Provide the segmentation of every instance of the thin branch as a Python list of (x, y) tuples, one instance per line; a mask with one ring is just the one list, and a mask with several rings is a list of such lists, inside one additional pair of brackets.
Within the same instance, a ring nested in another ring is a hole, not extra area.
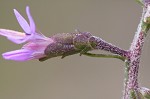
[(89, 39), (90, 44), (94, 50), (95, 49), (102, 50), (110, 52), (114, 54), (120, 55), (120, 56), (124, 57), (128, 57), (128, 51), (120, 48), (119, 47), (105, 41), (99, 37), (93, 36)]

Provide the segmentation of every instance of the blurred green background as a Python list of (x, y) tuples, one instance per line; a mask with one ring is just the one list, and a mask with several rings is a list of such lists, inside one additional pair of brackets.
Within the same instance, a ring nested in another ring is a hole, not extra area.
[[(120, 99), (122, 96), (124, 73), (124, 64), (122, 61), (115, 59), (109, 59), (93, 58), (85, 56), (73, 55), (60, 60), (60, 57), (50, 59), (44, 62), (39, 62), (38, 60), (34, 60), (25, 62), (18, 62), (5, 60), (0, 56), (0, 99)], [(98, 36), (109, 42), (110, 42), (124, 49), (128, 49), (132, 40), (141, 16), (142, 8), (133, 0), (0, 0), (0, 28), (3, 28), (15, 30), (22, 31), (22, 30), (18, 24), (15, 17), (13, 13), (13, 9), (15, 8), (24, 16), (26, 16), (25, 9), (26, 5), (29, 5), (31, 10), (32, 15), (36, 23), (37, 27), (44, 35), (49, 36), (57, 33), (68, 32), (74, 32), (75, 29), (79, 29), (81, 31), (90, 31), (93, 35)], [(141, 86), (145, 86), (150, 88), (150, 81), (149, 77), (150, 73), (149, 59), (150, 53), (150, 35), (146, 41), (142, 55), (142, 59), (139, 74), (139, 81)], [(9, 51), (21, 48), (22, 45), (18, 45), (14, 44), (3, 37), (0, 37), (0, 54)], [(96, 51), (97, 53), (101, 53), (101, 51)]]

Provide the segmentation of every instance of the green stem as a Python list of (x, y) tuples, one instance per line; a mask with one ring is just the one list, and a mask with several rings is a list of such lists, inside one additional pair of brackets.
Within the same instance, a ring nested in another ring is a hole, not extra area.
[(82, 54), (88, 56), (93, 57), (106, 58), (115, 58), (119, 59), (123, 61), (125, 61), (125, 57), (118, 55), (112, 54), (114, 55), (108, 54), (99, 54), (87, 53)]

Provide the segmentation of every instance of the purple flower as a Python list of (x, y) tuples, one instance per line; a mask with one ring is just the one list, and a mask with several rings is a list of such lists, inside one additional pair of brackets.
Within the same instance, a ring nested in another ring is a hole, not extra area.
[(50, 38), (44, 36), (43, 34), (36, 32), (36, 27), (33, 19), (30, 13), (30, 10), (28, 6), (26, 8), (26, 13), (28, 17), (29, 21), (29, 25), (28, 23), (21, 15), (16, 9), (14, 9), (14, 13), (20, 25), (24, 31), (24, 33), (15, 31), (14, 30), (0, 29), (0, 35), (7, 37), (9, 40), (17, 44), (19, 44), (27, 42), (21, 49), (4, 53), (2, 54), (3, 58), (10, 60), (21, 61), (25, 61), (33, 59), (37, 59), (47, 56), (44, 53), (44, 52), (46, 48), (49, 44), (53, 43), (53, 40)]

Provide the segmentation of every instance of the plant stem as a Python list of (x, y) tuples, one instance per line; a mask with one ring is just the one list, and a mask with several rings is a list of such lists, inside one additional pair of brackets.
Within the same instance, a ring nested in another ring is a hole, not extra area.
[(122, 49), (116, 46), (101, 39), (100, 37), (92, 36), (89, 40), (90, 43), (92, 48), (95, 49), (107, 51), (117, 55), (119, 55), (123, 57), (126, 57), (128, 53), (128, 51)]
[[(124, 88), (124, 92), (123, 99), (140, 99), (138, 95), (138, 87), (139, 89), (138, 82), (138, 72), (139, 68), (140, 58), (142, 52), (142, 48), (144, 43), (144, 38), (147, 36), (145, 35), (149, 29), (148, 25), (145, 30), (145, 27), (142, 27), (146, 24), (143, 21), (146, 10), (146, 8), (143, 8), (143, 12), (140, 22), (138, 26), (137, 31), (135, 34), (134, 38), (129, 50), (128, 57), (128, 58), (125, 63), (126, 63), (125, 72)], [(135, 98), (131, 98), (131, 92), (135, 92), (133, 93), (137, 96)]]

